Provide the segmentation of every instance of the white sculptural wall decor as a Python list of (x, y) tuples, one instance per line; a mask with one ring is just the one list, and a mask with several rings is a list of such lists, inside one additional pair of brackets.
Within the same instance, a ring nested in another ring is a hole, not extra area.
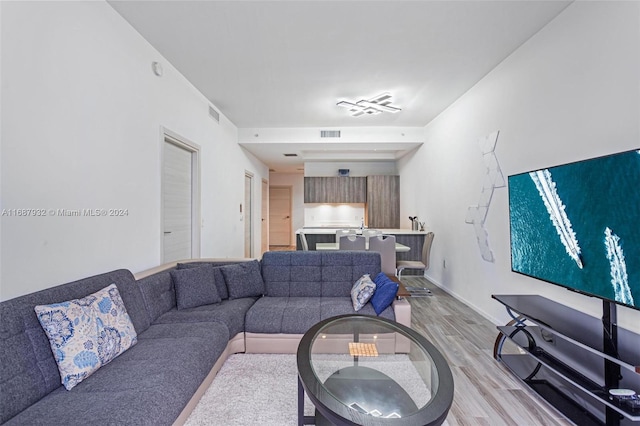
[(473, 225), (482, 257), (485, 261), (494, 262), (494, 255), (489, 245), (488, 234), (484, 226), (487, 215), (493, 194), (494, 189), (506, 186), (505, 180), (499, 165), (495, 152), (499, 131), (496, 131), (487, 136), (479, 138), (478, 142), (480, 147), (486, 169), (486, 174), (483, 181), (480, 197), (477, 205), (473, 205), (469, 206), (465, 222)]

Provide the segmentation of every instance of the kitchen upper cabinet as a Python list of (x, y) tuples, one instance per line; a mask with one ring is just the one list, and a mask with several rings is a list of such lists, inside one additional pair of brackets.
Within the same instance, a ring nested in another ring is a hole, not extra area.
[(329, 178), (325, 177), (304, 177), (304, 203), (320, 203), (327, 202), (327, 195), (334, 192), (334, 188), (330, 186)]
[(367, 177), (304, 177), (304, 203), (367, 203)]
[(396, 229), (400, 228), (400, 200), (399, 196), (400, 184), (400, 180), (399, 176), (385, 175), (379, 176), (367, 176), (367, 206), (368, 228), (387, 228)]
[(367, 203), (367, 177), (337, 177), (336, 180), (338, 196), (338, 203)]

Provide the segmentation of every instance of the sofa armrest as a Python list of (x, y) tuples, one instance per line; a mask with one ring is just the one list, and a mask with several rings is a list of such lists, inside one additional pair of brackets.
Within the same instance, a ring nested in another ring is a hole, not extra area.
[(397, 299), (393, 302), (392, 306), (394, 310), (395, 318), (396, 322), (411, 328), (411, 306), (407, 299)]
[(257, 259), (243, 258), (198, 258), (194, 259), (187, 259), (166, 263), (134, 274), (135, 279), (139, 280), (164, 271), (169, 271), (176, 268), (178, 263), (200, 263), (209, 262), (213, 263), (220, 262), (224, 262), (225, 264), (242, 262), (251, 261)]

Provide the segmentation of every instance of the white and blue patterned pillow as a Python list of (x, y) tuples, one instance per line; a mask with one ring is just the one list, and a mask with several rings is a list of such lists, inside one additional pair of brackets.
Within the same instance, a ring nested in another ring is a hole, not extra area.
[(48, 337), (61, 377), (62, 383), (68, 391), (88, 377), (102, 366), (108, 363), (137, 342), (137, 335), (115, 283), (82, 299), (77, 299), (56, 304), (35, 306), (36, 315)]
[(366, 274), (359, 278), (351, 289), (351, 296), (354, 309), (356, 312), (363, 308), (370, 299), (374, 293), (376, 289), (376, 285), (371, 279), (369, 274)]

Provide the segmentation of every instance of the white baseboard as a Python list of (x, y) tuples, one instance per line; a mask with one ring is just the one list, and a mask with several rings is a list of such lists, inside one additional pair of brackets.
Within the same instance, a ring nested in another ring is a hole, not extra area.
[(496, 325), (504, 325), (504, 321), (500, 319), (494, 317), (490, 315), (463, 297), (441, 283), (426, 274), (423, 276), (432, 283), (453, 297), (462, 302), (489, 321)]

